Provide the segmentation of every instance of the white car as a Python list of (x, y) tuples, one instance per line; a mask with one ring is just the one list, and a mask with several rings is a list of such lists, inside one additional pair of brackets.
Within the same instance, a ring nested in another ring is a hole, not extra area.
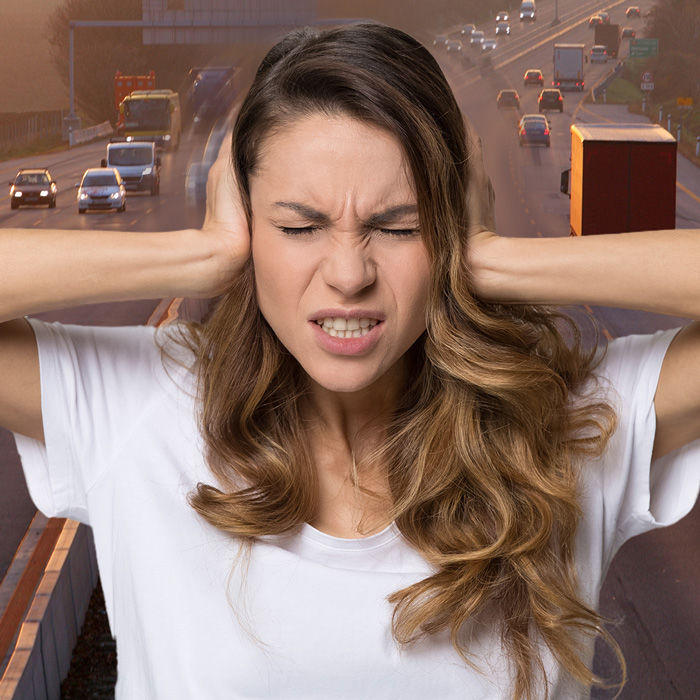
[(607, 62), (608, 58), (606, 45), (595, 45), (591, 48), (590, 55), (590, 59), (589, 59), (591, 63), (602, 62)]
[(85, 171), (80, 183), (76, 184), (78, 213), (85, 214), (88, 209), (108, 210), (113, 209), (119, 212), (124, 212), (126, 208), (126, 191), (119, 172), (114, 168), (92, 168)]
[(481, 44), (481, 48), (482, 52), (493, 51), (497, 46), (497, 41), (494, 39), (485, 39)]

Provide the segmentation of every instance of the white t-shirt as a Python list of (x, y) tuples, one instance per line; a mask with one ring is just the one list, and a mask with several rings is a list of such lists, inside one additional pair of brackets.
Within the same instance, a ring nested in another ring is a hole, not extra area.
[[(400, 651), (391, 638), (389, 594), (433, 573), (431, 567), (404, 541), (395, 525), (364, 539), (339, 539), (305, 525), (295, 534), (265, 537), (253, 547), (249, 565), (233, 567), (238, 544), (200, 518), (185, 500), (198, 482), (215, 483), (205, 463), (196, 422), (193, 378), (184, 368), (163, 365), (152, 327), (95, 328), (32, 322), (39, 346), (42, 405), (46, 446), (25, 437), (16, 436), (31, 496), (44, 515), (74, 518), (92, 526), (110, 625), (118, 645), (118, 700), (278, 698), (288, 700), (467, 698), (477, 700), (510, 698), (511, 674), (500, 650), (495, 626), (473, 626), (470, 645), (482, 673), (464, 665), (443, 633)], [(650, 464), (655, 428), (653, 399), (663, 356), (676, 330), (623, 338), (610, 342), (607, 359), (599, 370), (616, 387), (620, 424), (604, 457), (585, 465), (583, 489), (584, 518), (577, 533), (576, 556), (583, 598), (595, 608), (602, 579), (617, 548), (632, 535), (676, 521), (693, 508), (700, 482), (700, 440)], [(586, 690), (574, 689), (546, 649), (544, 655), (552, 700), (587, 697)]]

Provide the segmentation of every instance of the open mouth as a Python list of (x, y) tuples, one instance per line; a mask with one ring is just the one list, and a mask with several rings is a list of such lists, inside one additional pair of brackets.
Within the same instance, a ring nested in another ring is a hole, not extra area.
[(381, 322), (377, 319), (369, 318), (352, 318), (348, 319), (339, 317), (327, 317), (315, 320), (315, 323), (320, 326), (323, 331), (331, 337), (342, 338), (360, 338), (369, 334), (372, 329)]

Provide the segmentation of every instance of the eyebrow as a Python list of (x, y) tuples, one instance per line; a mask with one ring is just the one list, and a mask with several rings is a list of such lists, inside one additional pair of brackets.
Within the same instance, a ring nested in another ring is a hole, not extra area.
[[(368, 228), (376, 228), (397, 222), (407, 216), (411, 215), (415, 215), (419, 212), (416, 204), (405, 204), (390, 207), (383, 211), (372, 214), (363, 224)], [(302, 203), (294, 202), (279, 201), (274, 203), (274, 206), (289, 209), (302, 216), (310, 222), (323, 226), (327, 226), (331, 223), (328, 215)]]

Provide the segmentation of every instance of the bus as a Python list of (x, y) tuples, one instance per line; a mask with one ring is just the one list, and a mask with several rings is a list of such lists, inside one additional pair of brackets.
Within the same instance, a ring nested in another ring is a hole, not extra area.
[(177, 92), (167, 89), (155, 89), (153, 90), (136, 90), (122, 100), (119, 106), (120, 117), (117, 126), (117, 134), (124, 137), (129, 141), (153, 141), (159, 149), (177, 150), (181, 135), (181, 118), (179, 96)]

